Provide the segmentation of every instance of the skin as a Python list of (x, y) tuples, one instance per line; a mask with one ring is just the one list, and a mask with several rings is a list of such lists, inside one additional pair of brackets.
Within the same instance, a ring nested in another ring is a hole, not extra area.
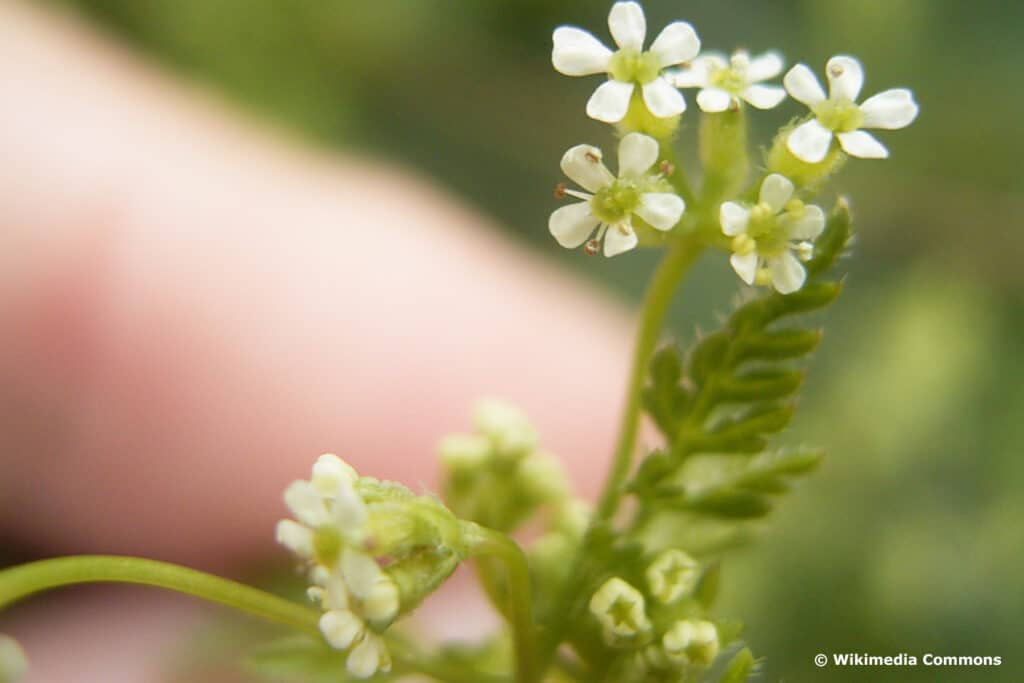
[[(472, 402), (481, 395), (498, 395), (520, 404), (534, 419), (549, 449), (563, 457), (582, 491), (596, 492), (614, 435), (629, 352), (630, 320), (587, 286), (499, 233), (488, 221), (410, 170), (310, 150), (248, 120), (212, 95), (177, 82), (68, 18), (12, 2), (0, 2), (0, 327), (0, 541), (46, 556), (88, 552), (144, 555), (234, 576), (257, 561), (284, 556), (272, 543), (274, 522), (285, 514), (280, 495), (287, 482), (307, 475), (316, 454), (336, 451), (361, 471), (419, 488), (437, 488), (435, 444), (446, 433), (467, 428)], [(161, 657), (201, 615), (188, 599), (129, 588), (87, 590), (29, 603), (0, 618), (0, 629), (22, 640), (34, 665), (29, 681), (165, 681)]]

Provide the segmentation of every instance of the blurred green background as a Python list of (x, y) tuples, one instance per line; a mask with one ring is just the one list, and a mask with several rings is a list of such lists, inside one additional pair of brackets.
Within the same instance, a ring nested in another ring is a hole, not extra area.
[[(1024, 109), (1020, 41), (1024, 33), (1024, 3), (938, 0), (647, 1), (651, 33), (673, 18), (694, 22), (706, 48), (782, 49), (791, 62), (804, 61), (820, 72), (828, 56), (845, 51), (861, 57), (867, 73), (866, 94), (901, 85), (913, 87), (923, 112), (911, 129), (879, 135), (892, 151), (891, 161), (850, 163), (836, 184), (852, 197), (859, 233), (846, 296), (833, 311), (792, 438), (829, 446), (827, 465), (782, 506), (755, 544), (728, 562), (724, 613), (744, 617), (755, 653), (767, 656), (764, 681), (1022, 681), (1024, 665), (1016, 648), (1024, 618), (1024, 363), (1019, 360), (1024, 332), (1024, 185), (1021, 180)], [(608, 146), (609, 131), (583, 116), (583, 104), (598, 80), (564, 78), (549, 68), (550, 31), (558, 23), (581, 24), (605, 39), (608, 2), (441, 0), (76, 0), (68, 3), (184, 77), (209, 85), (263, 119), (274, 122), (319, 145), (399, 160), (446, 185), (544, 254), (627, 296), (638, 296), (655, 254), (605, 261), (559, 250), (545, 230), (560, 154), (582, 140)], [(813, 654), (838, 650), (881, 654), (1002, 655), (1005, 664), (998, 669), (815, 669)], [(725, 309), (736, 280), (720, 257), (701, 264), (687, 300), (676, 310), (675, 328), (684, 339)], [(800, 108), (791, 102), (754, 118), (760, 143)], [(692, 141), (696, 116), (691, 93), (684, 140)], [(724, 292), (715, 299), (693, 295), (705, 291)]]

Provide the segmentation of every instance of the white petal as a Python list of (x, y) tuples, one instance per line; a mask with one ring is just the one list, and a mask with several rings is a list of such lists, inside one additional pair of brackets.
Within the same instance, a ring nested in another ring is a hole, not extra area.
[(686, 62), (696, 57), (700, 49), (700, 41), (693, 27), (687, 22), (678, 21), (670, 24), (661, 31), (651, 46), (650, 51), (655, 54), (661, 67), (672, 66)]
[(845, 152), (851, 156), (861, 158), (880, 159), (889, 157), (888, 149), (868, 132), (859, 130), (837, 134), (840, 144)]
[(345, 548), (342, 552), (340, 568), (346, 585), (351, 593), (360, 599), (369, 596), (377, 582), (381, 578), (382, 572), (376, 561), (367, 554), (351, 548)]
[(606, 232), (604, 240), (604, 255), (607, 257), (612, 257), (630, 250), (634, 248), (638, 243), (638, 239), (635, 233), (629, 225), (625, 226), (625, 231), (617, 225), (610, 226)]
[(625, 117), (633, 90), (634, 84), (609, 80), (597, 88), (586, 104), (586, 114), (593, 119), (608, 123), (617, 123)]
[(276, 540), (301, 558), (310, 559), (315, 555), (314, 542), (314, 534), (312, 530), (292, 520), (280, 520), (276, 528)]
[(561, 207), (553, 212), (549, 220), (549, 230), (561, 246), (571, 249), (578, 247), (587, 241), (599, 223), (599, 219), (593, 215), (588, 202), (580, 202)]
[(697, 100), (699, 106), (701, 110), (709, 113), (717, 113), (726, 111), (730, 105), (733, 97), (726, 91), (716, 88), (705, 88), (698, 93)]
[(623, 137), (619, 145), (618, 153), (619, 171), (619, 176), (638, 176), (646, 172), (656, 163), (659, 153), (659, 145), (655, 139), (643, 134), (634, 132)]
[(810, 107), (826, 100), (826, 95), (819, 82), (810, 68), (803, 64), (798, 64), (789, 70), (784, 78), (784, 84), (786, 89), (792, 97)]
[(339, 486), (344, 482), (353, 483), (358, 477), (357, 472), (340, 458), (333, 454), (322, 454), (314, 465), (312, 471), (311, 483), (314, 489), (322, 496), (333, 497), (337, 492)]
[(724, 202), (720, 208), (720, 219), (723, 233), (728, 236), (734, 236), (745, 233), (748, 226), (750, 215), (750, 210), (734, 202)]
[(803, 285), (806, 278), (806, 270), (796, 257), (791, 251), (787, 250), (780, 256), (770, 261), (770, 268), (773, 286), (780, 294), (788, 294), (799, 290)]
[(347, 658), (346, 667), (349, 673), (354, 677), (364, 679), (372, 676), (379, 670), (386, 670), (390, 667), (385, 664), (386, 658), (386, 646), (378, 636), (368, 633), (359, 644), (354, 648)]
[(572, 147), (562, 157), (560, 166), (565, 175), (582, 187), (590, 192), (596, 192), (614, 182), (614, 177), (603, 163), (601, 150), (595, 146), (583, 144)]
[(578, 28), (564, 26), (556, 29), (553, 34), (552, 64), (557, 71), (568, 76), (584, 76), (606, 71), (612, 52), (590, 33)]
[(688, 68), (678, 70), (666, 73), (666, 76), (676, 88), (691, 88), (706, 87), (709, 82), (709, 75), (708, 70), (695, 62)]
[(747, 82), (754, 83), (770, 79), (775, 77), (780, 73), (784, 67), (784, 60), (781, 54), (774, 51), (770, 51), (751, 59), (750, 63), (746, 71)]
[(365, 626), (361, 619), (348, 610), (333, 610), (323, 614), (319, 621), (319, 628), (324, 637), (332, 647), (343, 650), (348, 648), (365, 630)]
[(361, 612), (367, 619), (376, 624), (385, 624), (393, 619), (400, 607), (400, 598), (397, 586), (390, 578), (383, 577), (381, 581), (379, 579), (369, 594), (362, 599)]
[(334, 518), (340, 530), (357, 534), (366, 521), (368, 514), (367, 508), (362, 498), (355, 490), (351, 482), (345, 481), (339, 485), (333, 505)]
[(301, 522), (310, 527), (318, 527), (330, 521), (326, 506), (322, 497), (316, 493), (311, 484), (307, 481), (300, 480), (294, 482), (287, 487), (284, 493), (284, 501), (294, 516)]
[(755, 85), (750, 85), (741, 93), (741, 97), (757, 109), (765, 110), (773, 108), (782, 102), (786, 95), (786, 91), (781, 87), (777, 86)]
[(686, 103), (681, 93), (669, 83), (665, 77), (659, 77), (654, 80), (642, 86), (643, 99), (649, 111), (656, 117), (665, 118), (678, 115), (684, 112), (686, 108)]
[(833, 136), (832, 132), (820, 124), (815, 118), (802, 124), (792, 131), (787, 140), (787, 148), (798, 158), (808, 163), (819, 163), (824, 159), (828, 152)]
[(917, 116), (919, 110), (911, 91), (907, 89), (891, 89), (873, 96), (860, 105), (860, 109), (864, 116), (863, 128), (898, 129), (908, 126)]
[(824, 211), (816, 205), (807, 205), (799, 218), (793, 219), (788, 217), (783, 217), (783, 221), (789, 239), (800, 240), (814, 240), (821, 234), (824, 229), (826, 221)]
[(325, 608), (329, 610), (343, 610), (348, 609), (349, 603), (349, 592), (344, 579), (338, 571), (331, 571), (327, 570), (326, 577), (322, 576), (318, 577), (326, 588), (322, 598)]
[(682, 215), (685, 209), (685, 201), (673, 193), (646, 193), (642, 195), (640, 207), (635, 210), (636, 214), (657, 230), (666, 231), (674, 227)]
[(864, 77), (863, 70), (859, 62), (853, 57), (840, 55), (831, 58), (826, 65), (826, 71), (830, 86), (830, 97), (834, 99), (844, 98), (854, 102), (862, 89)]
[(749, 285), (753, 285), (755, 278), (759, 262), (759, 256), (755, 251), (744, 255), (734, 254), (730, 257), (730, 263), (739, 277)]
[(778, 213), (782, 211), (785, 205), (793, 195), (794, 189), (793, 183), (788, 179), (780, 174), (774, 173), (767, 176), (762, 183), (759, 194), (759, 202), (766, 204), (772, 209), (773, 213)]
[(609, 14), (608, 22), (610, 31), (617, 45), (621, 48), (629, 47), (641, 51), (646, 34), (646, 20), (641, 6), (635, 2), (617, 2), (613, 6)]

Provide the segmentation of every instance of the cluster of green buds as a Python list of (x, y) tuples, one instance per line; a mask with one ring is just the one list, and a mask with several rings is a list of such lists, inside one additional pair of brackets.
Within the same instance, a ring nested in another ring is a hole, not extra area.
[(642, 574), (627, 578), (616, 575), (604, 580), (590, 598), (588, 608), (606, 646), (619, 654), (616, 658), (617, 675), (624, 680), (646, 680), (648, 676), (676, 676), (684, 672), (697, 672), (710, 666), (720, 651), (720, 636), (715, 624), (703, 618), (703, 609), (694, 594), (701, 581), (704, 571), (700, 564), (682, 549), (672, 548), (661, 552), (648, 561)]
[(512, 531), (534, 514), (540, 506), (549, 506), (559, 527), (578, 527), (579, 507), (570, 497), (568, 481), (558, 459), (538, 449), (538, 433), (522, 412), (512, 405), (493, 399), (480, 401), (474, 413), (474, 433), (449, 435), (440, 444), (440, 453), (446, 472), (443, 494), (445, 500), (459, 516), (500, 531)]
[(295, 518), (278, 522), (276, 539), (300, 558), (311, 585), (307, 595), (323, 607), (319, 630), (331, 646), (348, 652), (347, 667), (351, 674), (362, 679), (391, 668), (391, 658), (382, 634), (400, 616), (414, 608), (452, 573), (467, 553), (458, 520), (443, 504), (431, 496), (417, 496), (399, 484), (360, 476), (352, 467), (333, 454), (324, 454), (314, 464), (311, 479), (293, 482), (284, 493), (285, 502)]

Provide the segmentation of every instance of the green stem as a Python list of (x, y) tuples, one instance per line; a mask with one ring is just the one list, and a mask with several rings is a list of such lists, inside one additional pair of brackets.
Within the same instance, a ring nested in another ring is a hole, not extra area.
[(132, 557), (87, 555), (51, 559), (33, 562), (0, 571), (0, 609), (30, 595), (51, 589), (75, 584), (116, 582), (148, 585), (176, 591), (228, 606), (250, 614), (319, 636), (319, 612), (255, 588), (178, 565)]
[(703, 249), (702, 245), (690, 240), (683, 239), (676, 243), (665, 257), (652, 277), (642, 306), (640, 322), (637, 333), (624, 411), (613, 462), (595, 513), (595, 522), (602, 522), (611, 518), (616, 512), (622, 493), (622, 485), (630, 470), (640, 421), (641, 398), (645, 377), (651, 357), (655, 349), (663, 322), (674, 293), (681, 279)]
[(471, 522), (461, 521), (462, 536), (474, 556), (490, 556), (501, 561), (505, 568), (508, 606), (507, 612), (515, 643), (516, 679), (517, 683), (532, 683), (535, 679), (534, 669), (536, 640), (532, 611), (532, 587), (526, 558), (520, 547), (506, 535)]

